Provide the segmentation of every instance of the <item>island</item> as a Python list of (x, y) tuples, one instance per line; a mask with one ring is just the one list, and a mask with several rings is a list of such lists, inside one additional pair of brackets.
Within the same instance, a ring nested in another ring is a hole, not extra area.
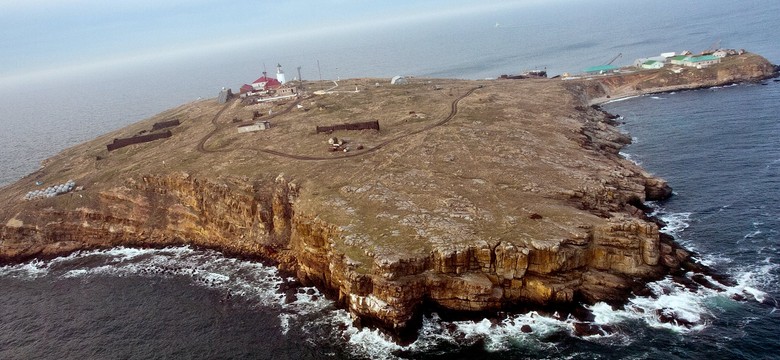
[(670, 185), (621, 156), (619, 151), (632, 140), (617, 128), (619, 118), (602, 110), (598, 104), (621, 97), (766, 79), (777, 75), (777, 68), (759, 55), (740, 52), (708, 66), (669, 67), (593, 74), (576, 77), (477, 80), (407, 78), (342, 80), (332, 84), (294, 81), (295, 87), (279, 87), (275, 97), (253, 96), (272, 81), (252, 83), (238, 96), (224, 89), (219, 98), (191, 102), (66, 150), (45, 161), (37, 171), (0, 190), (0, 265), (63, 255), (79, 250), (115, 247), (160, 247), (184, 245), (220, 250), (223, 254), (267, 261), (294, 275), (302, 284), (315, 285), (362, 322), (401, 336), (415, 332), (422, 312), (431, 308), (458, 313), (479, 313), (538, 307), (552, 308), (600, 302), (619, 305), (633, 294), (641, 294), (644, 284), (671, 274), (707, 269), (691, 259), (691, 253), (658, 230), (665, 224), (648, 216), (645, 202), (670, 197)]

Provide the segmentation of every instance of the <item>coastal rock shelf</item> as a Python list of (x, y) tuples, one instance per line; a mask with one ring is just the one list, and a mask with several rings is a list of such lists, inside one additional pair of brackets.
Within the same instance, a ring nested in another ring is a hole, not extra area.
[[(229, 255), (266, 259), (295, 274), (301, 282), (316, 285), (367, 324), (376, 324), (399, 334), (414, 327), (424, 303), (453, 311), (476, 312), (599, 301), (620, 303), (648, 281), (690, 266), (690, 253), (659, 233), (659, 224), (645, 215), (643, 202), (670, 197), (672, 188), (617, 153), (631, 139), (615, 129), (614, 117), (591, 105), (603, 99), (674, 87), (691, 88), (772, 77), (774, 68), (760, 56), (745, 54), (712, 68), (688, 70), (687, 78), (662, 70), (571, 81), (532, 79), (513, 81), (480, 81), (413, 79), (408, 84), (375, 86), (377, 78), (344, 81), (361, 91), (307, 96), (291, 103), (244, 105), (232, 100), (223, 105), (212, 99), (190, 103), (68, 150), (46, 161), (41, 169), (0, 191), (0, 264), (66, 254), (75, 250), (119, 246), (157, 247), (184, 244), (217, 249)], [(155, 122), (172, 118), (181, 119), (168, 138), (107, 151), (105, 146), (111, 139), (132, 136)], [(24, 196), (36, 183), (55, 184), (74, 178), (84, 190), (25, 202)], [(239, 133), (234, 129), (256, 112), (275, 114), (272, 127), (262, 132)], [(337, 131), (332, 134), (317, 134), (316, 125), (325, 126), (378, 119), (382, 130)], [(327, 140), (334, 136), (354, 146), (349, 153), (331, 151)]]

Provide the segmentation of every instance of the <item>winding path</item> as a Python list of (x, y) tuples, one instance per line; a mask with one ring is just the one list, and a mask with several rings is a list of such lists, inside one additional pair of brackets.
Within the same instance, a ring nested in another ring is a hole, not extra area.
[[(229, 151), (232, 149), (220, 148), (222, 149), (208, 149), (205, 145), (208, 140), (219, 131), (223, 129), (225, 124), (221, 125), (218, 121), (222, 114), (229, 107), (235, 104), (239, 100), (233, 100), (235, 101), (226, 103), (214, 116), (211, 121), (215, 128), (201, 139), (197, 145), (196, 150), (202, 153), (213, 153)], [(277, 116), (285, 114), (289, 112), (299, 104), (304, 99), (299, 98), (290, 105), (286, 109), (263, 118), (263, 120), (269, 120)]]
[(228, 102), (215, 114), (211, 121), (214, 126), (214, 129), (200, 140), (196, 148), (198, 152), (205, 153), (215, 152), (214, 151), (206, 149), (205, 145), (208, 140), (216, 133), (223, 128), (217, 123), (219, 118), (225, 110), (235, 102)]
[[(443, 119), (435, 123), (426, 126), (422, 128), (408, 133), (402, 134), (359, 152), (348, 153), (339, 156), (321, 157), (290, 154), (270, 149), (257, 149), (247, 148), (247, 150), (253, 150), (268, 154), (297, 160), (310, 161), (322, 161), (343, 159), (361, 156), (378, 151), (378, 150), (391, 143), (396, 142), (404, 138), (418, 134), (446, 124), (458, 114), (458, 103), (463, 99), (467, 97), (477, 90), (484, 87), (480, 85), (471, 89), (451, 102), (451, 109), (449, 114)], [(212, 119), (215, 128), (200, 141), (197, 147), (198, 151), (204, 153), (212, 153), (229, 151), (234, 150), (225, 148), (219, 149), (207, 149), (204, 144), (217, 132), (223, 128), (217, 121), (230, 104), (226, 104)], [(300, 103), (303, 99), (298, 99), (290, 106), (284, 110), (265, 119), (267, 119), (287, 113)]]

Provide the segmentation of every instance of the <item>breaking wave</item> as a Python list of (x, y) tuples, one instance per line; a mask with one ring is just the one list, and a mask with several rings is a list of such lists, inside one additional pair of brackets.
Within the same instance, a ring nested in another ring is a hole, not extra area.
[[(419, 338), (409, 345), (399, 345), (389, 336), (376, 329), (355, 327), (350, 314), (327, 299), (315, 288), (297, 286), (286, 289), (285, 284), (294, 281), (282, 277), (275, 268), (253, 262), (227, 258), (216, 252), (185, 247), (161, 249), (141, 249), (123, 248), (78, 252), (68, 256), (45, 261), (36, 260), (23, 264), (0, 267), (0, 276), (35, 279), (46, 276), (57, 278), (84, 278), (98, 276), (180, 277), (186, 279), (196, 286), (218, 289), (225, 294), (225, 302), (238, 297), (247, 303), (277, 312), (282, 335), (299, 331), (316, 346), (336, 344), (353, 356), (362, 358), (389, 359), (448, 353), (475, 348), (488, 353), (506, 353), (521, 349), (525, 352), (556, 354), (562, 341), (577, 341), (623, 347), (633, 344), (639, 336), (635, 336), (637, 326), (683, 334), (702, 331), (717, 319), (719, 308), (733, 306), (744, 301), (778, 305), (763, 289), (776, 285), (775, 275), (779, 267), (768, 258), (764, 263), (739, 269), (734, 275), (737, 285), (715, 289), (703, 287), (692, 289), (669, 277), (648, 285), (652, 295), (633, 297), (624, 307), (616, 309), (602, 302), (588, 307), (594, 317), (586, 325), (598, 329), (583, 335), (576, 328), (584, 323), (574, 318), (536, 312), (509, 315), (500, 319), (484, 319), (476, 321), (445, 321), (435, 314), (424, 316)], [(691, 213), (660, 214), (670, 226), (665, 230), (678, 235), (686, 228)], [(706, 277), (711, 283), (718, 284), (716, 280)]]
[(638, 98), (643, 96), (645, 95), (637, 95), (633, 96), (628, 96), (614, 99), (604, 102), (603, 105), (620, 102), (632, 99)]
[(176, 247), (161, 249), (142, 249), (118, 247), (106, 250), (79, 251), (67, 256), (46, 261), (36, 260), (27, 263), (0, 267), (0, 276), (34, 279), (46, 276), (57, 278), (82, 278), (98, 276), (119, 277), (135, 276), (148, 277), (176, 277), (188, 279), (193, 285), (225, 291), (225, 300), (235, 297), (240, 297), (258, 305), (273, 307), (288, 311), (292, 309), (307, 312), (319, 310), (331, 305), (315, 287), (295, 287), (293, 293), (282, 291), (286, 282), (295, 282), (291, 279), (281, 277), (276, 268), (254, 262), (225, 257), (216, 251), (195, 249), (188, 247)]
[(627, 160), (635, 164), (636, 165), (641, 166), (641, 162), (640, 161), (635, 159), (630, 153), (621, 152), (618, 154)]

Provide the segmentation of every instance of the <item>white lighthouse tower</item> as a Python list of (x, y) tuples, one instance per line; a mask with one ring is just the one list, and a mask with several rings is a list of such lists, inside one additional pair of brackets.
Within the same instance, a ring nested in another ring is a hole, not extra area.
[(276, 74), (277, 79), (281, 84), (285, 84), (286, 80), (285, 79), (285, 75), (280, 64), (278, 64), (277, 67), (277, 76)]

